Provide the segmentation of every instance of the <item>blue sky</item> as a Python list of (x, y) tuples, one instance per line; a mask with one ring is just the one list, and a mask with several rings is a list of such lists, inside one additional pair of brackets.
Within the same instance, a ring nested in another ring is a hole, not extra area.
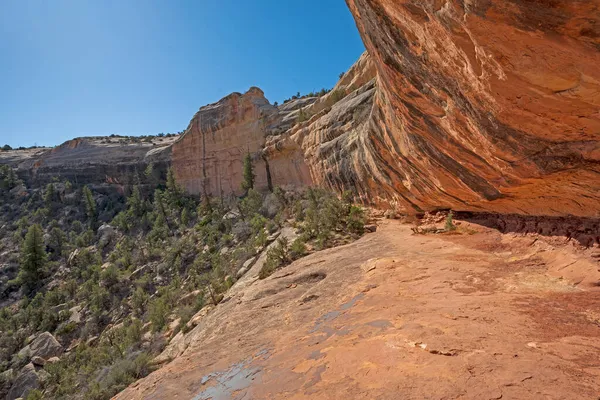
[(261, 87), (271, 102), (283, 100), (299, 91), (304, 93), (334, 86), (340, 73), (348, 69), (364, 50), (353, 19), (343, 0), (188, 0), (0, 0), (0, 145), (7, 143), (13, 146), (56, 145), (74, 137), (112, 134), (137, 135), (182, 131), (199, 107), (216, 101), (234, 91), (243, 92), (251, 86)]

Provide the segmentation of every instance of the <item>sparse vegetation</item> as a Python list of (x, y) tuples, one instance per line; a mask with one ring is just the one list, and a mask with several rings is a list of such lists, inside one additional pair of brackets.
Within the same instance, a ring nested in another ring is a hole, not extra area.
[(297, 118), (297, 122), (300, 123), (307, 121), (310, 119), (310, 113), (305, 110), (304, 108), (300, 108), (298, 114)]
[[(246, 261), (269, 248), (262, 278), (313, 251), (347, 242), (361, 235), (364, 220), (362, 209), (351, 204), (348, 196), (339, 197), (320, 188), (298, 193), (274, 189), (273, 194), (256, 191), (252, 163), (245, 160), (243, 174), (246, 193), (243, 198), (197, 198), (187, 195), (178, 184), (174, 172), (158, 174), (152, 165), (138, 175), (138, 184), (124, 188), (126, 195), (76, 183), (57, 180), (38, 188), (25, 185), (10, 167), (0, 165), (0, 263), (4, 267), (0, 282), (0, 346), (0, 373), (7, 370), (18, 371), (30, 360), (16, 356), (30, 340), (43, 332), (50, 332), (63, 347), (71, 350), (43, 368), (47, 374), (38, 391), (29, 395), (47, 398), (107, 399), (152, 370), (151, 361), (177, 332), (191, 330), (194, 315), (204, 307), (220, 303)], [(283, 227), (294, 227), (299, 237), (292, 241), (281, 234)], [(6, 394), (3, 390), (11, 385), (10, 381), (0, 386), (0, 398)]]
[(456, 227), (453, 220), (453, 212), (451, 211), (449, 211), (446, 218), (445, 223), (445, 230), (449, 232), (456, 230)]

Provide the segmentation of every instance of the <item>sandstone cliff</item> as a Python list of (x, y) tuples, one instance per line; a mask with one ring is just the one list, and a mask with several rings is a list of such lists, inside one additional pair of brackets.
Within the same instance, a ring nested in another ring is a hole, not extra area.
[(365, 145), (356, 148), (351, 158), (359, 160), (375, 160), (340, 175), (340, 186), (349, 187), (360, 181), (363, 198), (390, 200), (406, 210), (424, 210), (440, 207), (469, 210), (487, 210), (528, 214), (598, 216), (600, 197), (600, 16), (599, 1), (472, 1), (347, 0), (367, 49), (377, 69), (378, 88), (368, 127), (360, 136)]
[(268, 134), (283, 131), (291, 124), (283, 119), (289, 112), (279, 110), (268, 102), (259, 88), (252, 88), (244, 94), (234, 93), (213, 104), (203, 107), (196, 113), (182, 137), (173, 145), (172, 163), (177, 180), (189, 193), (216, 196), (239, 194), (242, 180), (242, 161), (247, 153), (251, 154), (255, 163), (256, 186), (263, 189), (273, 185), (273, 179), (277, 185), (310, 183), (303, 157), (289, 153), (284, 162), (274, 161), (275, 165), (273, 169), (261, 154)]
[(316, 184), (340, 191), (351, 190), (364, 201), (412, 213), (441, 208), (536, 215), (570, 215), (598, 217), (600, 200), (600, 89), (600, 16), (598, 2), (520, 1), (421, 1), (347, 0), (369, 53), (362, 56), (330, 93), (323, 97), (297, 100), (278, 107), (270, 106), (258, 88), (243, 95), (235, 94), (198, 112), (181, 141), (174, 146), (174, 165), (179, 177), (190, 192), (200, 193), (204, 181), (211, 195), (235, 193), (240, 183), (241, 160), (246, 150), (254, 153), (259, 186)]

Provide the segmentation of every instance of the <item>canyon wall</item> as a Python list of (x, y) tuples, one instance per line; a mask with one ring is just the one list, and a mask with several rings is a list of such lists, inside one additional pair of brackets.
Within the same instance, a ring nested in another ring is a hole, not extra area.
[(356, 148), (351, 158), (369, 161), (341, 176), (338, 186), (349, 187), (360, 181), (363, 198), (391, 202), (408, 211), (444, 207), (462, 210), (483, 210), (526, 214), (599, 216), (600, 186), (600, 18), (598, 1), (444, 0), (347, 0), (348, 5), (354, 16), (368, 52), (377, 68), (378, 86), (368, 128), (360, 136), (364, 145)]
[[(330, 93), (322, 97), (295, 100), (278, 107), (271, 107), (258, 89), (226, 99), (197, 113), (184, 138), (174, 146), (174, 165), (187, 189), (198, 194), (204, 178), (211, 194), (237, 193), (241, 179), (241, 159), (248, 148), (254, 156), (259, 186), (278, 185), (304, 186), (312, 184), (340, 191), (349, 190), (364, 202), (411, 213), (447, 208), (462, 211), (480, 211), (534, 215), (600, 217), (600, 22), (598, 1), (545, 1), (433, 0), (425, 1), (347, 0), (369, 53), (362, 56)], [(221, 108), (219, 123), (203, 123), (204, 113)], [(234, 100), (239, 106), (223, 106)]]
[(46, 149), (42, 148), (4, 151), (0, 153), (0, 164), (7, 164), (15, 168), (19, 176), (27, 182), (36, 185), (42, 185), (57, 180), (61, 181), (67, 179), (76, 184), (86, 184), (97, 185), (106, 184), (118, 187), (133, 185), (144, 179), (144, 172), (149, 164), (153, 165), (155, 175), (164, 177), (171, 162), (171, 145), (175, 139), (174, 137), (154, 137), (147, 139), (123, 137), (87, 137), (72, 139), (57, 147)]

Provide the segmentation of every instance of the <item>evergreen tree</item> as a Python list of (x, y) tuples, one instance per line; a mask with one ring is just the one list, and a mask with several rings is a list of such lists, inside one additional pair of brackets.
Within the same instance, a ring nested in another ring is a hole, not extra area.
[(163, 200), (163, 192), (157, 189), (154, 195), (154, 213), (156, 216), (153, 226), (151, 235), (156, 239), (163, 239), (168, 236), (169, 232), (174, 233), (169, 223), (166, 212), (165, 206)]
[(83, 191), (83, 195), (86, 209), (86, 213), (88, 217), (88, 220), (92, 229), (94, 229), (97, 221), (97, 215), (96, 204), (91, 191), (88, 186), (84, 186)]
[(154, 167), (154, 163), (149, 163), (146, 168), (144, 172), (145, 178), (147, 183), (153, 188), (157, 186), (159, 181), (159, 177), (157, 176), (157, 172)]
[(136, 185), (133, 190), (132, 194), (127, 200), (127, 204), (131, 213), (135, 217), (141, 217), (146, 213), (144, 201), (142, 198), (141, 193), (138, 186)]
[(54, 185), (50, 182), (46, 187), (44, 194), (44, 201), (50, 210), (52, 206), (55, 199), (55, 194)]
[(170, 210), (175, 210), (181, 208), (184, 202), (183, 195), (183, 191), (176, 181), (173, 169), (169, 168), (167, 176), (167, 184), (166, 182), (167, 189), (165, 192), (165, 199), (168, 206)]
[(251, 154), (248, 152), (244, 158), (243, 163), (243, 172), (242, 189), (246, 192), (249, 190), (254, 188), (255, 178), (253, 167)]
[(43, 242), (43, 232), (40, 225), (35, 224), (29, 227), (24, 241), (21, 253), (19, 280), (27, 293), (30, 293), (38, 287), (43, 276), (43, 270), (47, 259)]
[(173, 193), (179, 193), (180, 189), (176, 181), (173, 168), (169, 168), (167, 176), (167, 181), (166, 185), (168, 190)]
[(53, 259), (59, 259), (62, 255), (63, 251), (65, 247), (66, 237), (65, 233), (57, 225), (50, 230), (49, 234), (49, 238), (48, 245), (52, 249), (53, 253)]
[(189, 210), (186, 208), (184, 208), (181, 213), (181, 218), (180, 216), (181, 224), (185, 227), (187, 227), (189, 224), (190, 219)]
[(20, 182), (16, 175), (14, 171), (10, 166), (6, 165), (0, 165), (0, 189), (10, 190), (19, 184)]

